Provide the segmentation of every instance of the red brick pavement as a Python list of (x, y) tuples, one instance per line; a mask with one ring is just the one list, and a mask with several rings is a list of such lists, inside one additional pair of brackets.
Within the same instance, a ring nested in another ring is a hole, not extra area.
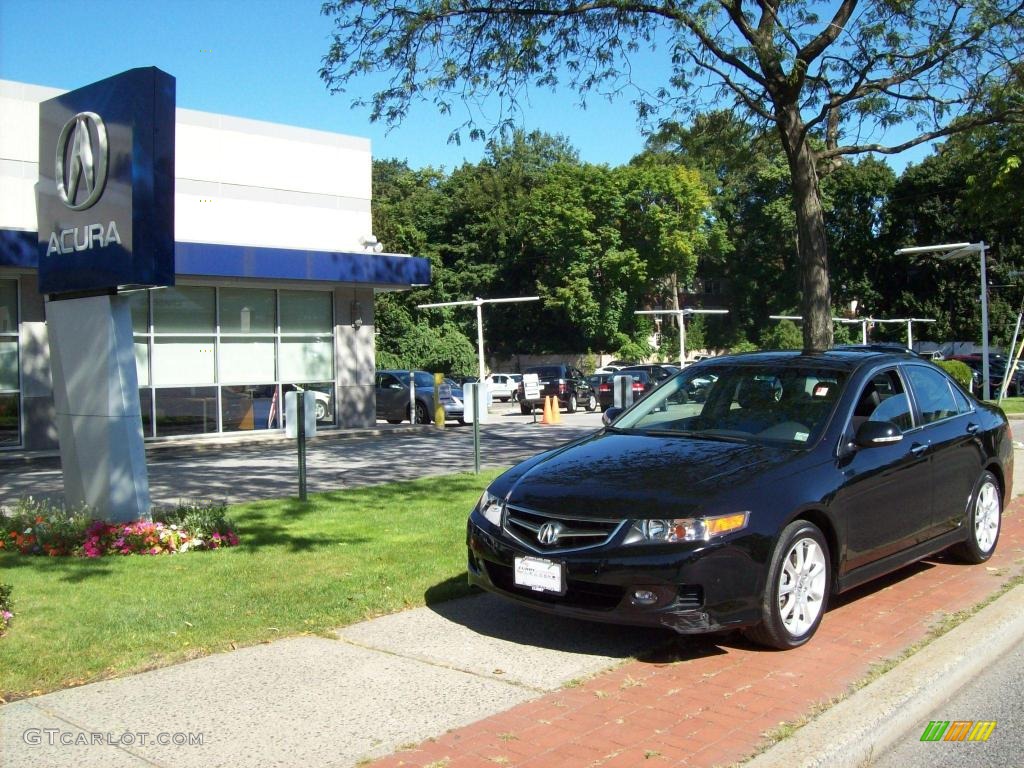
[(766, 742), (766, 735), (782, 723), (796, 721), (812, 713), (815, 707), (845, 693), (878, 663), (895, 657), (925, 636), (941, 615), (973, 607), (1024, 569), (1024, 498), (1008, 506), (997, 552), (986, 565), (966, 566), (944, 557), (926, 561), (848, 593), (835, 601), (812, 641), (799, 649), (783, 652), (764, 651), (735, 636), (712, 638), (681, 638), (661, 658), (633, 661), (601, 674), (579, 686), (555, 692), (372, 763), (375, 768), (407, 766), (455, 768), (518, 766), (522, 768), (652, 766), (727, 766), (751, 755)]

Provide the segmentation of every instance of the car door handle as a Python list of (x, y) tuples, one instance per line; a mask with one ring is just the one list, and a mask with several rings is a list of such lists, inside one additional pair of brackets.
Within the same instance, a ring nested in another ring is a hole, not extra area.
[(969, 434), (973, 435), (977, 433), (979, 429), (979, 425), (972, 423), (968, 423), (966, 430)]
[(910, 450), (912, 454), (916, 456), (920, 456), (926, 452), (928, 448), (928, 444), (924, 444), (914, 443)]

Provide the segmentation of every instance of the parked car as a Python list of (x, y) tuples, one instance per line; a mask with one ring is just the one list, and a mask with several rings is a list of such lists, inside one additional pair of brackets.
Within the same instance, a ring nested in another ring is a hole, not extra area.
[[(1006, 374), (1007, 364), (1006, 358), (1001, 355), (989, 355), (989, 374), (991, 390), (990, 394), (994, 398), (1001, 389)], [(983, 382), (983, 374), (982, 355), (961, 355), (953, 356), (947, 359), (962, 361), (972, 369), (972, 386), (974, 391), (980, 393)], [(1013, 397), (1020, 396), (1024, 389), (1024, 373), (1018, 369), (1013, 372), (1007, 390), (1007, 395)]]
[(624, 371), (617, 373), (599, 373), (587, 378), (595, 392), (598, 400), (599, 407), (603, 410), (614, 406), (614, 380), (616, 376), (627, 375), (633, 377), (632, 390), (634, 403), (656, 386), (647, 372), (638, 370)]
[[(490, 484), (470, 514), (467, 527), (468, 577), (472, 584), (541, 611), (606, 622), (667, 627), (684, 634), (741, 628), (757, 643), (783, 649), (801, 646), (815, 634), (832, 596), (946, 549), (968, 563), (985, 563), (997, 547), (1003, 506), (1012, 494), (1013, 444), (1003, 411), (967, 395), (947, 373), (928, 361), (902, 354), (850, 350), (805, 355), (794, 351), (720, 357), (688, 368), (624, 412), (606, 411), (604, 430), (516, 465)], [(713, 378), (703, 402), (693, 402), (689, 395), (694, 377)]]
[(487, 386), (492, 398), (503, 402), (507, 402), (516, 398), (518, 387), (518, 375), (514, 374), (498, 373), (492, 373), (486, 378)]
[[(375, 375), (376, 417), (394, 424), (410, 419), (410, 372), (401, 370), (378, 370)], [(415, 412), (416, 423), (429, 423), (433, 422), (434, 398), (434, 375), (425, 371), (413, 371), (416, 403)], [(439, 399), (445, 410), (446, 419), (453, 419), (465, 424), (462, 390), (446, 379), (440, 388)]]
[(677, 366), (666, 364), (640, 364), (623, 367), (618, 373), (630, 374), (636, 371), (642, 371), (647, 373), (656, 385), (662, 381), (679, 372), (681, 369)]
[(529, 401), (525, 397), (525, 386), (521, 381), (519, 387), (521, 413), (528, 414), (547, 397), (554, 396), (558, 398), (559, 407), (566, 409), (567, 413), (574, 413), (582, 403), (588, 412), (597, 409), (597, 398), (595, 392), (579, 369), (567, 364), (554, 364), (530, 367), (524, 371), (524, 375), (537, 374), (540, 384), (540, 400)]

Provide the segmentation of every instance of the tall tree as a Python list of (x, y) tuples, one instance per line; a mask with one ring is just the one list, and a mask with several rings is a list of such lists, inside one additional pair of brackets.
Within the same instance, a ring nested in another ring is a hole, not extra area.
[[(631, 84), (632, 60), (641, 47), (663, 47), (672, 65), (671, 80), (652, 94), (640, 91), (636, 101), (641, 116), (650, 115), (661, 103), (673, 109), (698, 111), (713, 98), (729, 98), (752, 119), (774, 127), (789, 166), (800, 262), (805, 348), (826, 349), (832, 338), (827, 238), (819, 179), (847, 156), (870, 151), (888, 153), (1021, 114), (1020, 102), (991, 102), (985, 98), (994, 84), (1011, 78), (1010, 69), (1024, 53), (1024, 0), (842, 0), (832, 3), (798, 0), (523, 0), (481, 3), (470, 0), (336, 0), (323, 3), (322, 13), (335, 18), (335, 33), (319, 74), (334, 93), (354, 79), (376, 72), (390, 73), (390, 82), (371, 98), (371, 119), (400, 122), (415, 99), (432, 99), (443, 113), (450, 113), (456, 100), (471, 104), (492, 98), (514, 107), (531, 86), (554, 87), (562, 77), (582, 94), (620, 92)], [(891, 145), (881, 143), (886, 129), (897, 125), (911, 126), (916, 133)], [(470, 123), (471, 137), (486, 133)]]

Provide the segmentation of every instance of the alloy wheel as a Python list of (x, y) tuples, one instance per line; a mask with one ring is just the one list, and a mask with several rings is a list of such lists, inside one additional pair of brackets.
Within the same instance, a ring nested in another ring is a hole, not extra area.
[(974, 535), (977, 546), (982, 552), (987, 553), (994, 547), (998, 535), (1000, 523), (1000, 512), (999, 493), (997, 488), (993, 482), (987, 480), (980, 490), (976, 498), (974, 520)]
[(811, 538), (801, 538), (795, 542), (785, 556), (779, 576), (778, 595), (778, 605), (779, 617), (787, 632), (795, 638), (805, 634), (816, 621), (823, 608), (826, 591), (827, 568), (824, 553), (816, 541)]

